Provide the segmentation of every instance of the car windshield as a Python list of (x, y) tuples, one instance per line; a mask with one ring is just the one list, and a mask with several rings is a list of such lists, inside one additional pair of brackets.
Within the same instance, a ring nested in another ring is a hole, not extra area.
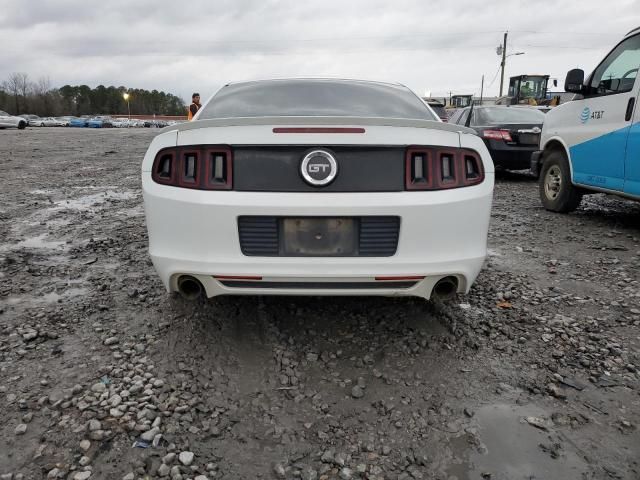
[(0, 116), (9, 116), (9, 114), (3, 111), (0, 111)]
[(524, 123), (543, 123), (545, 116), (543, 113), (533, 108), (507, 107), (486, 108), (478, 109), (479, 124)]
[(334, 116), (379, 117), (436, 120), (436, 118), (417, 96), (405, 87), (379, 83), (355, 81), (323, 80), (273, 80), (226, 85), (204, 107), (198, 118), (203, 119), (243, 117), (288, 116)]

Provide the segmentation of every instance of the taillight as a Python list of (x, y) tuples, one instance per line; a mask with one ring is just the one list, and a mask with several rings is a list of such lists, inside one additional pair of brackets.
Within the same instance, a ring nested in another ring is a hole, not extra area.
[(502, 140), (508, 142), (513, 142), (509, 131), (505, 130), (484, 130), (482, 133), (483, 138), (497, 140)]
[(482, 161), (478, 153), (472, 150), (462, 149), (453, 149), (433, 147), (409, 147), (406, 152), (405, 163), (405, 189), (410, 190), (438, 190), (463, 187), (479, 184), (484, 180), (484, 171)]
[(163, 149), (157, 154), (152, 167), (152, 178), (156, 183), (185, 188), (205, 190), (231, 190), (233, 183), (233, 171), (232, 150), (227, 146), (198, 145), (193, 146), (169, 148)]

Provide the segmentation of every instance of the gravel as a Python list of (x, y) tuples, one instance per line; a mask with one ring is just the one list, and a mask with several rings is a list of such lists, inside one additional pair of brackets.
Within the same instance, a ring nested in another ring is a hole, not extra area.
[(22, 435), (26, 433), (27, 429), (27, 424), (21, 423), (16, 426), (14, 431), (16, 435)]
[(181, 464), (185, 466), (187, 466), (191, 465), (194, 459), (194, 452), (184, 451), (179, 454), (178, 458)]
[(572, 215), (550, 214), (539, 207), (536, 181), (523, 174), (502, 174), (497, 180), (487, 263), (469, 294), (446, 304), (386, 298), (234, 297), (191, 303), (167, 294), (149, 262), (138, 167), (154, 131), (61, 129), (0, 130), (3, 188), (0, 193), (0, 278), (12, 280), (0, 283), (0, 473), (8, 478), (174, 479), (295, 478), (310, 480), (337, 478), (400, 479), (433, 478), (511, 478), (514, 464), (519, 476), (537, 478), (638, 478), (640, 474), (639, 391), (640, 377), (640, 205), (601, 195), (586, 197), (580, 209)]
[(353, 387), (351, 391), (351, 394), (353, 398), (362, 398), (364, 395), (364, 390), (359, 386), (357, 385)]

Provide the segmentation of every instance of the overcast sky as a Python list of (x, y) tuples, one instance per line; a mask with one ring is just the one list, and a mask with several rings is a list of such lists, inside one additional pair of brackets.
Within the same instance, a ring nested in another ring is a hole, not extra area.
[(604, 55), (627, 31), (640, 25), (640, 0), (525, 0), (452, 0), (439, 2), (423, 0), (332, 0), (312, 1), (290, 0), (202, 0), (198, 1), (126, 0), (93, 1), (81, 0), (0, 0), (0, 82), (13, 72), (27, 72), (32, 79), (47, 75), (54, 87), (66, 84), (111, 85), (163, 90), (177, 94), (187, 101), (194, 90), (207, 98), (226, 82), (250, 79), (298, 76), (334, 76), (402, 82), (420, 94), (480, 93), (481, 76), (485, 74), (485, 95), (497, 95), (499, 84), (497, 45), (501, 43), (504, 30), (509, 30), (508, 53), (522, 51), (526, 54), (508, 58), (505, 77), (523, 73), (545, 73), (557, 78), (561, 87), (567, 69), (579, 67), (590, 71)]

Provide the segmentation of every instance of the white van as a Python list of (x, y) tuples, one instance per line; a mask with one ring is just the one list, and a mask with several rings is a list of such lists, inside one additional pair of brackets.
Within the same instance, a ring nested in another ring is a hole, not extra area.
[(640, 109), (637, 105), (640, 92), (640, 82), (637, 78), (640, 65), (640, 26), (627, 34), (624, 38), (602, 61), (585, 82), (583, 70), (575, 69), (568, 72), (565, 83), (565, 91), (577, 94), (574, 100), (554, 108), (547, 114), (541, 135), (540, 150), (532, 155), (532, 172), (539, 176), (539, 187), (540, 197), (545, 208), (557, 212), (570, 212), (578, 207), (583, 194), (598, 192), (611, 193), (640, 201)]

